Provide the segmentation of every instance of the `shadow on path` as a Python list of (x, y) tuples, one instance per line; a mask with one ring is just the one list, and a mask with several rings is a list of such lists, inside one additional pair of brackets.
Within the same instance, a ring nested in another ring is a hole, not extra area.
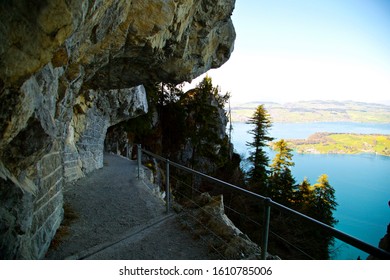
[(160, 259), (209, 259), (208, 249), (205, 244), (198, 240), (194, 240), (189, 232), (182, 230), (174, 213), (166, 214), (164, 202), (155, 196), (143, 182), (138, 180), (136, 162), (115, 155), (105, 154), (104, 161), (104, 167), (91, 173), (86, 177), (65, 186), (64, 195), (64, 203), (70, 207), (78, 216), (69, 226), (69, 233), (60, 239), (57, 246), (50, 246), (45, 259)]

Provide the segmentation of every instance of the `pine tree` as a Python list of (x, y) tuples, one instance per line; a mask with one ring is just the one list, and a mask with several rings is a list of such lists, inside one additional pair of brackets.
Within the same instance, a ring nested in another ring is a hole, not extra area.
[(267, 111), (264, 107), (264, 105), (259, 105), (253, 115), (247, 123), (253, 125), (253, 129), (249, 132), (253, 137), (253, 141), (246, 143), (248, 147), (252, 148), (248, 159), (252, 164), (252, 165), (248, 172), (249, 183), (252, 188), (257, 192), (267, 195), (268, 192), (267, 187), (267, 180), (268, 174), (267, 168), (269, 159), (264, 149), (268, 144), (268, 142), (274, 139), (268, 135), (268, 130), (272, 127), (270, 116)]
[(292, 160), (293, 155), (292, 153), (292, 149), (288, 147), (287, 143), (283, 138), (273, 144), (273, 149), (277, 152), (270, 167), (271, 169), (271, 175), (269, 179), (270, 187), (271, 198), (275, 200), (288, 206), (291, 206), (294, 200), (293, 195), (294, 195), (295, 181), (293, 177), (291, 172), (290, 167), (294, 166), (294, 162)]
[(155, 130), (157, 133), (160, 129), (161, 139), (161, 146), (163, 154), (168, 157), (176, 153), (178, 147), (182, 146), (185, 142), (185, 111), (179, 100), (183, 97), (184, 93), (181, 85), (161, 84), (160, 87), (160, 92), (159, 101), (157, 106), (157, 110), (159, 117), (159, 123), (160, 127)]
[(229, 94), (221, 95), (218, 87), (214, 87), (211, 78), (206, 76), (195, 88), (189, 91), (181, 98), (180, 103), (185, 109), (187, 114), (186, 121), (185, 135), (191, 144), (192, 149), (191, 162), (191, 167), (195, 168), (199, 160), (203, 157), (207, 158), (217, 164), (221, 159), (219, 153), (218, 155), (217, 147), (222, 146), (224, 139), (221, 139), (221, 135), (226, 131), (219, 129), (222, 127), (221, 122), (221, 114), (226, 114), (223, 107), (229, 98)]
[(312, 208), (312, 204), (314, 201), (313, 197), (314, 197), (313, 187), (310, 184), (309, 180), (305, 177), (303, 181), (299, 184), (298, 189), (295, 194), (295, 205), (296, 205), (295, 209), (297, 209), (304, 214), (309, 215), (310, 215), (310, 209)]
[(327, 224), (332, 226), (336, 224), (337, 220), (333, 216), (333, 210), (336, 210), (337, 203), (335, 197), (335, 191), (333, 187), (329, 183), (328, 179), (328, 175), (322, 174), (318, 179), (316, 184), (313, 185), (314, 191), (313, 189), (314, 194), (313, 213), (313, 217)]
[[(336, 208), (337, 204), (335, 200), (335, 191), (329, 183), (327, 174), (322, 174), (318, 179), (316, 184), (311, 186), (312, 192), (311, 200), (307, 201), (309, 207), (307, 214), (312, 217), (328, 225), (333, 226), (338, 222), (333, 216), (333, 212)], [(311, 235), (313, 239), (317, 244), (316, 247), (318, 247), (318, 258), (323, 259), (329, 259), (329, 250), (330, 246), (334, 243), (334, 239), (331, 235), (327, 233), (317, 229), (313, 226), (308, 225), (307, 229), (312, 230)]]
[(295, 165), (293, 161), (292, 160), (293, 155), (292, 153), (293, 149), (289, 148), (287, 142), (283, 139), (281, 139), (273, 144), (273, 146), (274, 150), (278, 152), (275, 156), (271, 165), (272, 172), (275, 173), (281, 173), (285, 170)]

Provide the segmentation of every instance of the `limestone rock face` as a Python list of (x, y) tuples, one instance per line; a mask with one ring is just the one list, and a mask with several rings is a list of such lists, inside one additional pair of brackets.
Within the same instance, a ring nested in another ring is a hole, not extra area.
[(50, 61), (55, 66), (66, 66), (69, 76), (76, 75), (82, 67), (85, 75), (84, 79), (89, 82), (90, 86), (106, 88), (122, 88), (134, 86), (150, 80), (156, 81), (179, 82), (190, 80), (211, 68), (219, 67), (228, 59), (233, 49), (235, 34), (230, 16), (234, 8), (235, 0), (152, 0), (144, 1), (102, 0), (92, 1), (72, 0), (68, 1), (62, 0), (40, 1), (23, 0), (19, 1), (2, 1), (1, 6), (0, 53), (1, 57), (0, 72), (2, 83), (7, 87), (21, 85), (25, 78), (35, 73)]
[(219, 67), (228, 59), (233, 49), (235, 34), (230, 16), (234, 8), (234, 0), (150, 0), (146, 1), (130, 0), (21, 0), (19, 1), (0, 1), (0, 241), (0, 258), (43, 258), (54, 234), (62, 219), (62, 194), (65, 183), (79, 178), (91, 171), (102, 166), (104, 139), (108, 127), (124, 120), (136, 117), (147, 112), (148, 108), (145, 89), (142, 84), (156, 82), (180, 82), (191, 79), (211, 68)]
[(77, 97), (73, 109), (73, 113), (65, 140), (64, 162), (65, 182), (72, 181), (81, 177), (85, 174), (103, 166), (103, 158), (104, 142), (107, 128), (124, 120), (133, 118), (140, 115), (147, 113), (148, 109), (145, 88), (141, 85), (136, 87), (124, 89), (104, 90), (88, 90), (84, 94)]

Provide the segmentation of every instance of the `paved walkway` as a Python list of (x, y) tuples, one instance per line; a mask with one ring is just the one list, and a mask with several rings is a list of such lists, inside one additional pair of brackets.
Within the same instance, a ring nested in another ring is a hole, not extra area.
[(105, 154), (104, 167), (91, 173), (86, 177), (66, 186), (64, 193), (64, 202), (79, 216), (70, 225), (69, 234), (60, 239), (61, 243), (55, 248), (50, 247), (45, 259), (182, 259), (209, 259), (207, 246), (199, 240), (194, 240), (190, 232), (182, 230), (175, 213), (166, 214), (164, 202), (152, 194), (151, 190), (141, 181), (137, 179), (136, 161), (132, 161), (115, 155)]

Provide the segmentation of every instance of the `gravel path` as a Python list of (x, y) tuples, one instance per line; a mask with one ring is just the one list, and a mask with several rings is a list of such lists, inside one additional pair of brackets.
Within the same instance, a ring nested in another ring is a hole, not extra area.
[(198, 240), (194, 240), (190, 232), (182, 230), (175, 214), (166, 215), (164, 203), (151, 192), (143, 183), (137, 179), (136, 161), (132, 161), (113, 155), (105, 154), (104, 167), (91, 173), (86, 177), (66, 186), (64, 194), (64, 201), (77, 216), (69, 225), (69, 234), (65, 234), (55, 246), (51, 246), (47, 252), (46, 259), (135, 259), (209, 259), (207, 246)]

